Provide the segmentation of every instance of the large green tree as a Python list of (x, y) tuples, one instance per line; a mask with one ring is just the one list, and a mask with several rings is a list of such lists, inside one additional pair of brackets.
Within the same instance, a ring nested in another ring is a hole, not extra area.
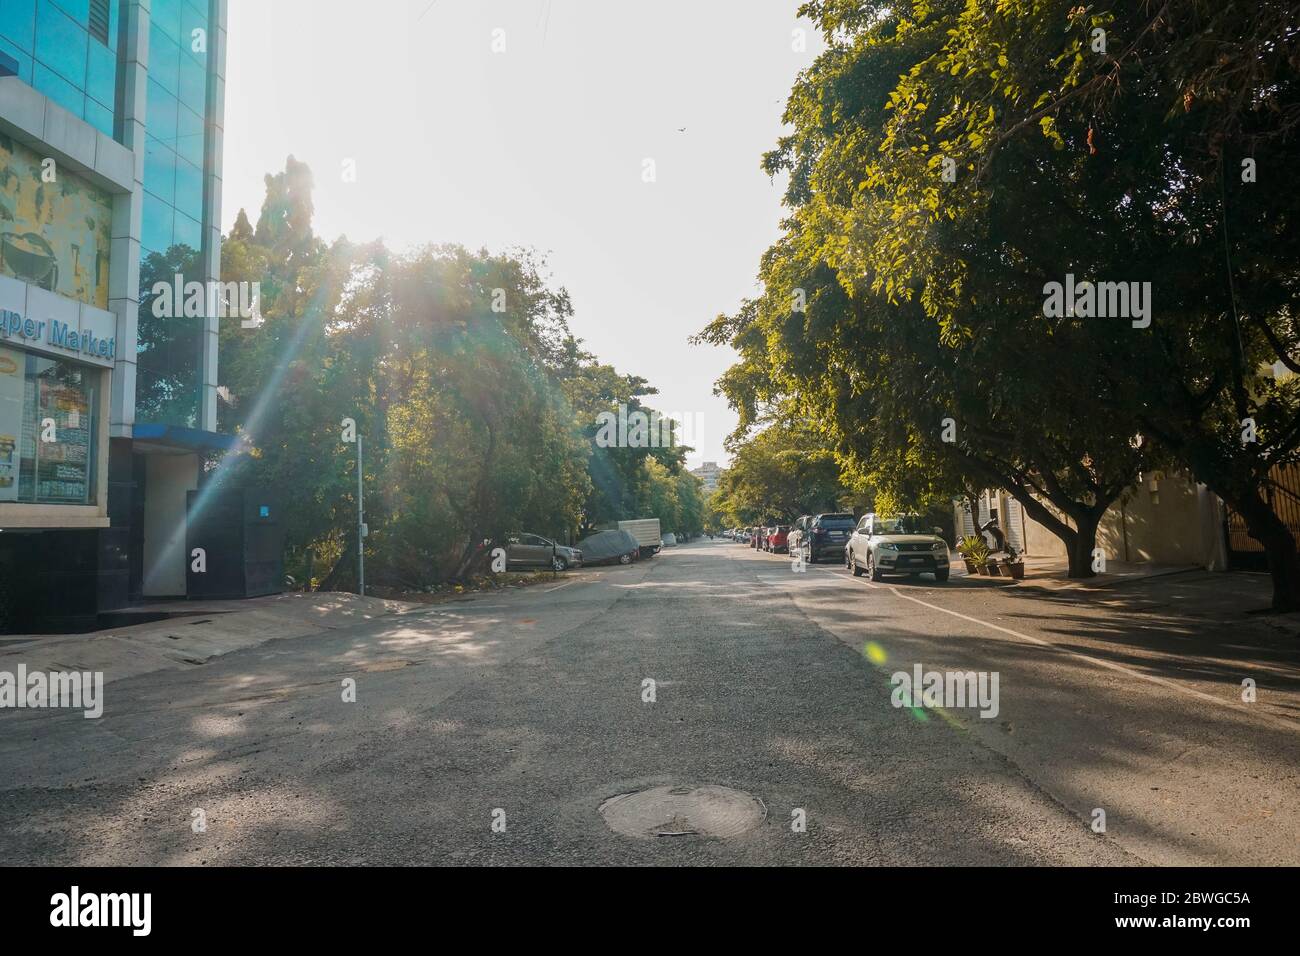
[(484, 544), (521, 529), (562, 538), (595, 521), (642, 516), (654, 506), (663, 511), (666, 528), (699, 531), (698, 502), (681, 482), (684, 449), (595, 448), (592, 440), (599, 412), (655, 393), (643, 379), (619, 374), (584, 351), (567, 326), (571, 310), (568, 294), (547, 284), (542, 263), (526, 251), (503, 255), (446, 245), (397, 254), (380, 244), (324, 243), (312, 231), (311, 172), (291, 157), (284, 172), (267, 177), (267, 197), (254, 229), (242, 211), (223, 249), (224, 280), (261, 284), (261, 318), (252, 328), (232, 319), (221, 327), (221, 427), (244, 436), (245, 448), (225, 461), (216, 478), (268, 485), (281, 490), (291, 572), (301, 574), (308, 550), (322, 558), (324, 587), (351, 586), (356, 574), (356, 448), (342, 442), (342, 421), (352, 418), (364, 442), (368, 578), (376, 583), (409, 588), (467, 576), (482, 567), (489, 552)]
[[(789, 394), (833, 427), (843, 451), (900, 484), (899, 470), (930, 466), (947, 480), (1002, 484), (1067, 544), (1072, 574), (1088, 574), (1095, 521), (1137, 473), (1176, 457), (1244, 515), (1274, 561), (1276, 606), (1295, 599), (1295, 547), (1263, 495), (1269, 468), (1295, 454), (1295, 389), (1257, 374), (1274, 360), (1287, 364), (1295, 342), (1293, 196), (1277, 202), (1238, 175), (1244, 157), (1275, 174), (1289, 166), (1295, 114), (1295, 4), (1221, 5), (1193, 1), (1079, 5), (1033, 0), (849, 3), (827, 1), (804, 6), (825, 31), (829, 49), (796, 83), (786, 114), (795, 129), (764, 162), (790, 174), (786, 235), (763, 261), (766, 294), (736, 317), (713, 324), (710, 335), (734, 338), (747, 366), (721, 383), (744, 407), (747, 392)], [(1044, 314), (1044, 292), (1067, 279), (1152, 283), (1150, 321)], [(1254, 419), (1261, 441), (1242, 447), (1243, 419)], [(789, 298), (802, 288), (809, 305), (797, 313)]]
[(760, 522), (787, 522), (804, 514), (838, 510), (850, 490), (840, 481), (840, 468), (829, 446), (809, 430), (781, 424), (771, 424), (747, 440), (734, 442), (732, 462), (721, 478), (712, 505), (730, 526), (747, 526)]

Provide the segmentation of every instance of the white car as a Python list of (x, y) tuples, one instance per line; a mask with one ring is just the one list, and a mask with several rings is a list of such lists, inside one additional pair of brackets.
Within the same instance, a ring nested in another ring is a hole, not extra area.
[(887, 518), (871, 513), (862, 517), (845, 547), (845, 566), (856, 576), (869, 575), (871, 580), (878, 581), (886, 574), (909, 574), (933, 573), (937, 582), (947, 582), (950, 574), (948, 545), (938, 528), (924, 529), (917, 515)]

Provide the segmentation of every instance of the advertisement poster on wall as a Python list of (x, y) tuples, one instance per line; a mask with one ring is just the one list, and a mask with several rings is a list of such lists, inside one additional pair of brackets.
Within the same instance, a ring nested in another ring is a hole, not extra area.
[(43, 177), (43, 156), (0, 132), (0, 273), (105, 310), (108, 306), (109, 252), (112, 216), (111, 196), (71, 173), (60, 171), (58, 184), (47, 183)]
[(38, 454), (37, 483), (37, 501), (81, 504), (89, 502), (90, 439), (91, 433), (90, 408), (82, 378), (85, 373), (64, 368), (60, 373), (41, 375), (37, 420), (43, 422), (51, 419), (55, 422), (57, 441), (41, 442)]

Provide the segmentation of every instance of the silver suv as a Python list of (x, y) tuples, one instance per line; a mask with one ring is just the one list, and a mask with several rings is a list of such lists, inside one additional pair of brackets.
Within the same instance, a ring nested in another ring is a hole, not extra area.
[(888, 518), (871, 513), (862, 517), (845, 547), (845, 566), (857, 576), (868, 574), (873, 581), (880, 581), (885, 574), (909, 574), (934, 573), (937, 582), (947, 582), (950, 574), (948, 546), (939, 528), (923, 529), (920, 516), (910, 515)]

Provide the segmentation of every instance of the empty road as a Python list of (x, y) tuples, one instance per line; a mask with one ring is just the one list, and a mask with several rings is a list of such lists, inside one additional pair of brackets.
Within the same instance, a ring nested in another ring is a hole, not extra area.
[[(795, 574), (788, 560), (729, 543), (704, 540), (629, 567), (590, 569), (543, 584), (238, 651), (186, 670), (157, 672), (110, 682), (98, 721), (70, 711), (0, 710), (0, 854), (9, 864), (1097, 864), (1300, 864), (1300, 682), (1294, 638), (1188, 611), (1195, 575), (1096, 594), (998, 585), (986, 580), (871, 582), (824, 563)], [(997, 675), (996, 708), (899, 706), (891, 675), (922, 670)], [(624, 794), (658, 793), (647, 816)], [(1256, 680), (1258, 700), (1242, 702), (1241, 679)]]

